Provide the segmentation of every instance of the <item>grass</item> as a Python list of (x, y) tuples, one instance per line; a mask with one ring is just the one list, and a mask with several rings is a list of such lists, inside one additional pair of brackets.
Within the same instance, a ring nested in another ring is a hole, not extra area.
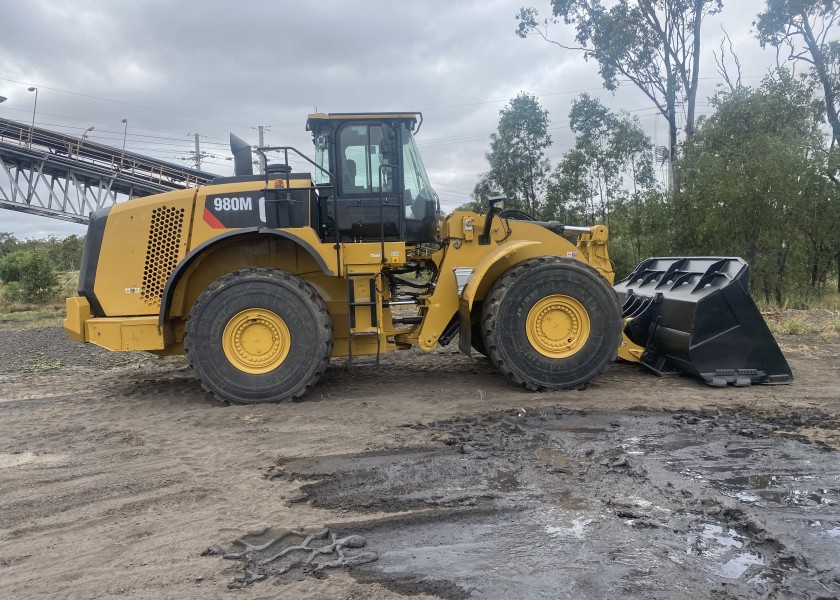
[(812, 293), (807, 295), (799, 293), (791, 293), (784, 296), (780, 305), (774, 301), (770, 301), (757, 295), (753, 296), (756, 304), (762, 312), (772, 312), (780, 310), (792, 309), (797, 310), (817, 310), (840, 311), (840, 293), (831, 291), (821, 291)]
[(65, 315), (65, 310), (63, 304), (35, 305), (22, 305), (18, 304), (8, 305), (0, 305), (0, 328), (13, 329), (27, 329), (56, 326), (62, 326)]
[(797, 317), (793, 317), (785, 320), (781, 324), (781, 332), (788, 335), (792, 335), (796, 336), (809, 334), (815, 331), (813, 327), (801, 318)]
[(49, 301), (39, 304), (16, 302), (6, 302), (2, 300), (2, 284), (0, 284), (0, 329), (31, 329), (45, 327), (62, 326), (65, 315), (65, 304), (64, 297), (76, 294), (75, 290), (78, 272), (60, 272), (59, 277), (60, 288), (58, 297)]
[(60, 359), (53, 359), (43, 356), (39, 356), (38, 360), (33, 364), (24, 369), (25, 372), (34, 373), (38, 373), (57, 369), (61, 367), (62, 363)]

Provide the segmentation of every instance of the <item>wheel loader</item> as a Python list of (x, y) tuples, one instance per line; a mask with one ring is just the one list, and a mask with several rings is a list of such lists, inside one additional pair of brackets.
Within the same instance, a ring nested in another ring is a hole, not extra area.
[(530, 390), (581, 389), (592, 381), (616, 358), (644, 365), (658, 373), (689, 373), (717, 386), (791, 382), (790, 370), (747, 291), (748, 266), (738, 258), (656, 258), (645, 261), (615, 288), (606, 226), (572, 226), (503, 208), (503, 198), (492, 198), (483, 213), (458, 210), (443, 219), (414, 138), (423, 122), (421, 113), (311, 114), (305, 124), (314, 144), (314, 160), (292, 147), (258, 147), (265, 173), (254, 175), (252, 147), (231, 134), (236, 174), (217, 178), (204, 186), (135, 199), (91, 213), (76, 297), (67, 298), (66, 330), (71, 338), (116, 351), (148, 351), (160, 355), (185, 354), (205, 389), (229, 403), (264, 403), (300, 398), (315, 385), (332, 357), (345, 357), (348, 367), (377, 365), (384, 353), (416, 347), (427, 351), (458, 338), (463, 353), (478, 352), (515, 383)]

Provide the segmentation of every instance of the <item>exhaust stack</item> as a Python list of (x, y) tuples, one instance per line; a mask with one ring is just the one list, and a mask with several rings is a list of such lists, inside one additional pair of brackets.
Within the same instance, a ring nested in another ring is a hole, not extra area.
[(230, 137), (230, 145), (234, 160), (234, 172), (235, 176), (242, 176), (253, 175), (252, 150), (249, 144), (231, 132)]

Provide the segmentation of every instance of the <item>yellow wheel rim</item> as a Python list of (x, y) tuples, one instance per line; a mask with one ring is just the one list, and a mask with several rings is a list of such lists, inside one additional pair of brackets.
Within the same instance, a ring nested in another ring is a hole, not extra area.
[(291, 340), (290, 331), (283, 319), (273, 312), (265, 309), (250, 309), (238, 313), (229, 321), (222, 334), (222, 344), (225, 355), (232, 365), (241, 371), (251, 374), (261, 374), (270, 372), (280, 366), (288, 356)]
[(526, 334), (533, 348), (542, 355), (551, 358), (565, 358), (577, 353), (584, 345), (590, 336), (590, 321), (587, 311), (581, 303), (572, 297), (557, 294), (545, 297), (536, 303), (528, 313), (526, 321)]

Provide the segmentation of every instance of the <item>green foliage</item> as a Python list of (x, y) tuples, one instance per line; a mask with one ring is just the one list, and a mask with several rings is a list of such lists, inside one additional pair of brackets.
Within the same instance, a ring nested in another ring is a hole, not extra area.
[(552, 144), (548, 130), (548, 111), (543, 109), (534, 95), (522, 92), (500, 111), (500, 118), (497, 132), (491, 135), (490, 151), (485, 155), (491, 168), (476, 186), (473, 196), (483, 207), (487, 197), (494, 195), (494, 191), (500, 191), (508, 197), (506, 208), (515, 208), (536, 214), (543, 202), (550, 169), (549, 163), (543, 151)]
[[(769, 75), (756, 90), (733, 86), (711, 99), (714, 115), (694, 120), (694, 108), (699, 70), (700, 32), (704, 17), (722, 9), (722, 0), (550, 0), (553, 15), (543, 19), (535, 8), (519, 9), (517, 34), (521, 37), (536, 35), (566, 50), (579, 51), (596, 62), (607, 89), (616, 90), (622, 80), (629, 80), (648, 97), (668, 123), (672, 151), (670, 163), (672, 188), (667, 195), (656, 184), (649, 142), (638, 124), (614, 113), (585, 95), (576, 100), (569, 119), (576, 139), (552, 173), (540, 215), (573, 224), (602, 222), (610, 226), (610, 252), (620, 276), (643, 257), (661, 255), (728, 255), (744, 257), (751, 266), (751, 288), (756, 301), (763, 306), (817, 307), (836, 306), (840, 288), (840, 45), (835, 32), (840, 19), (840, 0), (767, 0), (755, 23), (760, 44), (776, 47), (779, 56), (800, 69), (800, 78), (782, 69)], [(685, 142), (677, 144), (677, 116), (685, 111)], [(572, 29), (575, 41), (563, 41), (563, 30)]]
[(680, 166), (683, 188), (681, 196), (673, 202), (675, 243), (681, 243), (683, 253), (743, 256), (751, 266), (753, 293), (781, 304), (785, 292), (814, 290), (827, 281), (831, 262), (840, 237), (835, 225), (838, 221), (840, 198), (824, 174), (827, 155), (823, 137), (820, 131), (820, 113), (814, 103), (811, 89), (784, 70), (765, 79), (760, 89), (741, 89), (720, 94), (712, 100), (716, 111), (710, 118), (701, 121), (694, 137), (682, 147), (683, 156)]
[[(599, 0), (551, 0), (553, 16), (542, 20), (536, 7), (522, 7), (517, 15), (518, 24), (516, 33), (521, 37), (536, 35), (566, 50), (578, 50), (588, 59), (595, 59), (606, 88), (615, 91), (623, 78), (629, 80), (655, 105), (668, 124), (673, 161), (677, 144), (677, 117), (685, 106), (685, 138), (690, 138), (694, 131), (696, 98), (699, 78), (701, 25), (705, 16), (720, 11), (723, 0), (618, 0), (606, 2)], [(561, 23), (575, 28), (577, 46), (550, 38), (549, 27)]]
[(4, 256), (0, 260), (0, 281), (7, 283), (13, 282), (18, 283), (22, 280), (28, 258), (28, 253), (22, 250), (18, 250)]
[(58, 292), (59, 286), (59, 280), (52, 261), (48, 253), (43, 250), (18, 250), (0, 259), (0, 279), (5, 283), (4, 298), (5, 302), (15, 302), (38, 303), (53, 299)]
[(32, 364), (26, 367), (24, 371), (32, 373), (38, 373), (57, 369), (62, 366), (62, 362), (60, 359), (50, 358), (43, 353), (38, 353), (36, 356), (36, 361)]
[(13, 234), (6, 232), (0, 232), (0, 258), (14, 251), (17, 247), (19, 243), (17, 239)]
[(808, 334), (813, 332), (813, 328), (801, 318), (793, 317), (782, 322), (781, 327), (781, 332), (790, 335), (795, 335), (795, 336)]
[(840, 22), (840, 3), (836, 0), (766, 0), (765, 10), (759, 14), (755, 24), (761, 46), (770, 45), (784, 52), (792, 63), (805, 63), (812, 81), (821, 92), (825, 105), (824, 115), (832, 129), (835, 144), (840, 144), (840, 72), (840, 43), (830, 31)]
[(474, 212), (479, 213), (485, 212), (487, 205), (479, 200), (473, 200), (457, 207), (455, 210), (464, 211), (470, 211)]
[(5, 303), (9, 304), (18, 303), (23, 301), (23, 295), (20, 283), (16, 281), (7, 282), (3, 287), (3, 291), (2, 298)]
[(0, 232), (0, 259), (17, 251), (42, 251), (47, 253), (57, 269), (64, 271), (74, 271), (79, 269), (85, 240), (84, 236), (71, 235), (65, 238), (60, 238), (53, 236), (43, 239), (18, 240), (12, 233)]
[(610, 254), (616, 264), (616, 272), (626, 274), (655, 247), (656, 229), (663, 198), (656, 181), (652, 158), (652, 143), (637, 121), (611, 111), (586, 93), (574, 100), (570, 115), (570, 126), (575, 136), (575, 145), (562, 159), (553, 173), (542, 217), (571, 224), (590, 223), (603, 223), (611, 228)]

